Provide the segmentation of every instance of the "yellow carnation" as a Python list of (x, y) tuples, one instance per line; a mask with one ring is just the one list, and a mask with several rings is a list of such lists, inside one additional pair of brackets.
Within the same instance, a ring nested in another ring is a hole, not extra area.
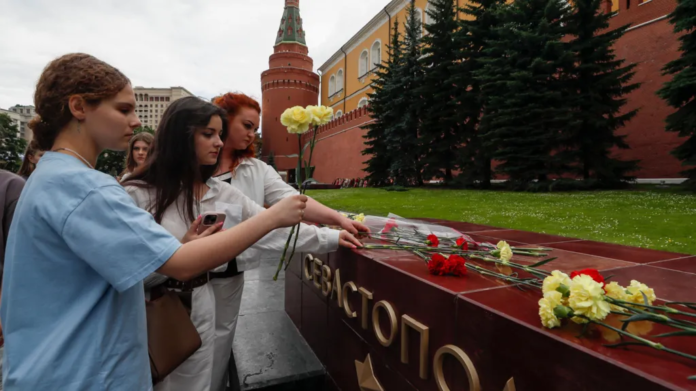
[(561, 321), (557, 317), (554, 312), (554, 310), (557, 306), (561, 305), (562, 295), (558, 292), (550, 292), (544, 295), (544, 298), (539, 300), (539, 314), (543, 326), (549, 328), (553, 328), (561, 326)]
[(307, 111), (309, 111), (311, 115), (311, 124), (315, 126), (320, 126), (330, 122), (333, 117), (333, 109), (329, 107), (323, 106), (307, 106)]
[[(612, 282), (604, 286), (606, 296), (610, 297), (617, 300), (627, 301), (626, 289), (615, 282)], [(615, 305), (611, 305), (612, 310), (621, 312), (625, 312), (625, 309), (621, 307)]]
[(604, 291), (602, 285), (594, 280), (589, 275), (578, 275), (572, 281), (570, 288), (570, 296), (568, 301), (569, 305), (573, 310), (576, 315), (582, 315), (592, 320), (604, 320), (611, 310), (609, 303), (604, 300)]
[(286, 126), (289, 133), (298, 134), (302, 134), (308, 131), (312, 118), (311, 112), (299, 106), (295, 106), (286, 110), (281, 116), (281, 123)]
[(630, 286), (626, 288), (626, 301), (638, 304), (644, 304), (645, 302), (643, 294), (647, 297), (648, 305), (652, 305), (653, 302), (657, 299), (654, 290), (636, 280), (632, 280)]
[(358, 222), (363, 223), (365, 219), (365, 216), (362, 212), (360, 215), (354, 216), (353, 220)]
[(546, 277), (543, 282), (542, 291), (545, 294), (552, 291), (556, 291), (558, 287), (562, 284), (570, 289), (571, 281), (568, 275), (562, 272), (556, 270), (551, 273), (551, 276)]
[(504, 241), (500, 241), (497, 246), (497, 247), (500, 252), (500, 258), (506, 265), (511, 260), (513, 256), (513, 252), (511, 248), (508, 243)]

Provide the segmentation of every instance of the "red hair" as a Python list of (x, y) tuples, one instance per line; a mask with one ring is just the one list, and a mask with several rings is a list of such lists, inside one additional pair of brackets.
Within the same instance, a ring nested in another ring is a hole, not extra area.
[[(213, 103), (227, 112), (228, 122), (231, 124), (234, 119), (239, 113), (242, 108), (252, 108), (260, 114), (261, 112), (261, 108), (258, 102), (252, 98), (242, 93), (228, 93), (221, 96), (214, 98)], [(254, 157), (256, 153), (254, 143), (252, 143), (244, 150), (234, 150), (232, 154), (232, 163), (228, 170), (232, 171), (238, 166), (243, 159), (247, 158)]]

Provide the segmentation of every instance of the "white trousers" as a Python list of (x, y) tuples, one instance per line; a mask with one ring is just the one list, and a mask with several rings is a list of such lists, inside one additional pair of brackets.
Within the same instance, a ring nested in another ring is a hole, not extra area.
[(215, 279), (211, 281), (215, 298), (215, 332), (214, 357), (212, 375), (212, 391), (223, 391), (227, 389), (228, 377), (228, 367), (239, 313), (240, 309), (244, 284), (244, 273), (230, 278), (222, 279)]
[(215, 337), (215, 302), (212, 285), (208, 283), (203, 286), (194, 289), (192, 297), (192, 308), (191, 319), (200, 335), (202, 343), (201, 347), (190, 357), (160, 383), (155, 386), (155, 391), (211, 391), (211, 383)]

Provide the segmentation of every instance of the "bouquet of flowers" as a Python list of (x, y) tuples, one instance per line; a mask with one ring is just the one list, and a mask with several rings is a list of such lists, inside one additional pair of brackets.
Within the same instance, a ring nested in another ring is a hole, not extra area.
[[(308, 106), (304, 108), (300, 106), (296, 106), (286, 110), (281, 116), (281, 123), (286, 126), (289, 133), (298, 135), (299, 154), (298, 157), (298, 168), (296, 178), (296, 182), (300, 195), (305, 193), (307, 184), (313, 182), (311, 178), (312, 175), (311, 162), (319, 126), (326, 124), (333, 118), (333, 109), (325, 106)], [(279, 263), (277, 271), (273, 280), (277, 280), (279, 274), (286, 262), (286, 255), (293, 236), (295, 236), (295, 240), (292, 247), (291, 255), (287, 258), (289, 265), (289, 260), (293, 257), (297, 241), (299, 236), (300, 224), (292, 228)], [(301, 176), (303, 165), (303, 154), (302, 135), (310, 130), (310, 126), (314, 126), (314, 132), (311, 140), (309, 144), (309, 158), (305, 165), (305, 179), (302, 183)]]

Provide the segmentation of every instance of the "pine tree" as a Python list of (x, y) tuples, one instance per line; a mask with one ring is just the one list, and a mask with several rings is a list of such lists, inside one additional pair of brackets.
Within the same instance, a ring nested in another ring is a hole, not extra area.
[(629, 84), (634, 74), (635, 65), (624, 65), (624, 60), (616, 58), (613, 46), (625, 33), (629, 25), (608, 31), (611, 15), (602, 11), (604, 0), (575, 0), (573, 11), (568, 19), (567, 26), (572, 35), (569, 45), (575, 56), (575, 60), (566, 73), (575, 108), (572, 112), (574, 119), (565, 129), (563, 137), (563, 148), (558, 157), (577, 168), (577, 173), (585, 179), (595, 178), (603, 182), (614, 183), (629, 179), (628, 173), (638, 168), (638, 161), (624, 161), (611, 156), (614, 148), (629, 149), (624, 136), (615, 133), (637, 114), (637, 109), (622, 113), (622, 108), (627, 103), (625, 95), (638, 88), (640, 84)]
[(422, 52), (423, 78), (422, 84), (418, 91), (421, 97), (422, 111), (421, 141), (423, 146), (423, 154), (422, 161), (424, 178), (444, 178), (447, 183), (453, 179), (453, 170), (457, 169), (456, 163), (458, 150), (463, 140), (457, 121), (457, 114), (458, 106), (454, 98), (457, 94), (456, 86), (451, 82), (453, 66), (457, 60), (457, 52), (454, 45), (454, 35), (458, 27), (457, 23), (455, 6), (453, 0), (434, 0), (430, 2), (432, 9), (427, 11), (433, 23), (426, 25), (427, 34), (422, 39), (423, 48)]
[(513, 188), (524, 189), (534, 180), (545, 183), (550, 175), (562, 173), (565, 168), (554, 153), (559, 145), (559, 135), (571, 120), (569, 106), (559, 76), (560, 70), (572, 60), (572, 55), (562, 41), (565, 31), (563, 22), (567, 17), (568, 12), (562, 0), (518, 0), (510, 5), (500, 5), (495, 11), (502, 22), (497, 28), (494, 38), (488, 41), (488, 46), (479, 60), (485, 66), (473, 74), (479, 79), (486, 102), (481, 125), (487, 131), (482, 136), (486, 147), (494, 151), (492, 157), (500, 162), (497, 170), (509, 176), (509, 183)]
[(9, 116), (5, 114), (0, 114), (0, 137), (3, 137), (0, 141), (0, 168), (13, 172), (17, 172), (22, 162), (21, 157), (27, 146), (27, 141), (19, 136), (17, 127)]
[(422, 185), (422, 166), (421, 162), (422, 150), (422, 144), (419, 138), (420, 118), (423, 109), (421, 100), (422, 98), (418, 90), (423, 80), (423, 67), (419, 59), (422, 55), (420, 42), (422, 34), (423, 24), (421, 19), (415, 10), (415, 1), (412, 0), (407, 9), (408, 16), (406, 21), (403, 42), (403, 55), (401, 63), (396, 69), (393, 81), (395, 96), (390, 105), (396, 119), (387, 134), (388, 148), (390, 148), (391, 162), (390, 172), (395, 185), (405, 186)]
[(367, 166), (365, 170), (368, 174), (366, 178), (372, 186), (384, 186), (390, 183), (391, 153), (393, 149), (389, 148), (388, 137), (391, 127), (397, 119), (393, 110), (393, 101), (401, 91), (395, 90), (395, 76), (402, 59), (401, 36), (398, 30), (399, 23), (397, 18), (394, 23), (391, 42), (388, 46), (388, 59), (385, 64), (378, 64), (375, 71), (376, 77), (372, 83), (373, 92), (369, 94), (370, 102), (368, 109), (374, 121), (365, 127), (368, 131), (364, 137), (366, 148), (362, 151), (362, 155), (368, 155), (369, 159), (365, 162)]
[(673, 79), (665, 84), (658, 94), (671, 106), (678, 110), (667, 118), (667, 131), (678, 132), (679, 136), (686, 138), (682, 144), (673, 150), (672, 154), (683, 162), (683, 166), (693, 166), (682, 173), (688, 177), (686, 186), (696, 191), (696, 166), (696, 143), (696, 0), (678, 0), (678, 5), (670, 15), (670, 23), (674, 25), (675, 34), (682, 34), (679, 39), (680, 43), (681, 57), (667, 64), (664, 69), (664, 74), (674, 75)]
[[(100, 154), (97, 160), (96, 169), (107, 174), (115, 177), (121, 174), (125, 168), (125, 164), (126, 152), (122, 151), (116, 151), (106, 150)], [(155, 131), (149, 126), (142, 126), (134, 129), (134, 135), (144, 132), (155, 135)]]
[(457, 61), (452, 67), (452, 75), (451, 82), (456, 88), (456, 118), (464, 145), (459, 151), (460, 180), (466, 185), (470, 186), (479, 183), (481, 187), (488, 188), (492, 177), (491, 162), (491, 151), (482, 144), (482, 135), (488, 131), (487, 127), (481, 125), (481, 117), (485, 106), (486, 96), (482, 93), (480, 81), (473, 76), (482, 69), (485, 64), (479, 60), (484, 56), (484, 51), (488, 46), (488, 42), (495, 40), (496, 28), (500, 23), (497, 8), (506, 2), (503, 0), (475, 0), (470, 2), (459, 11), (465, 14), (458, 23), (459, 27), (453, 38), (457, 57)]

